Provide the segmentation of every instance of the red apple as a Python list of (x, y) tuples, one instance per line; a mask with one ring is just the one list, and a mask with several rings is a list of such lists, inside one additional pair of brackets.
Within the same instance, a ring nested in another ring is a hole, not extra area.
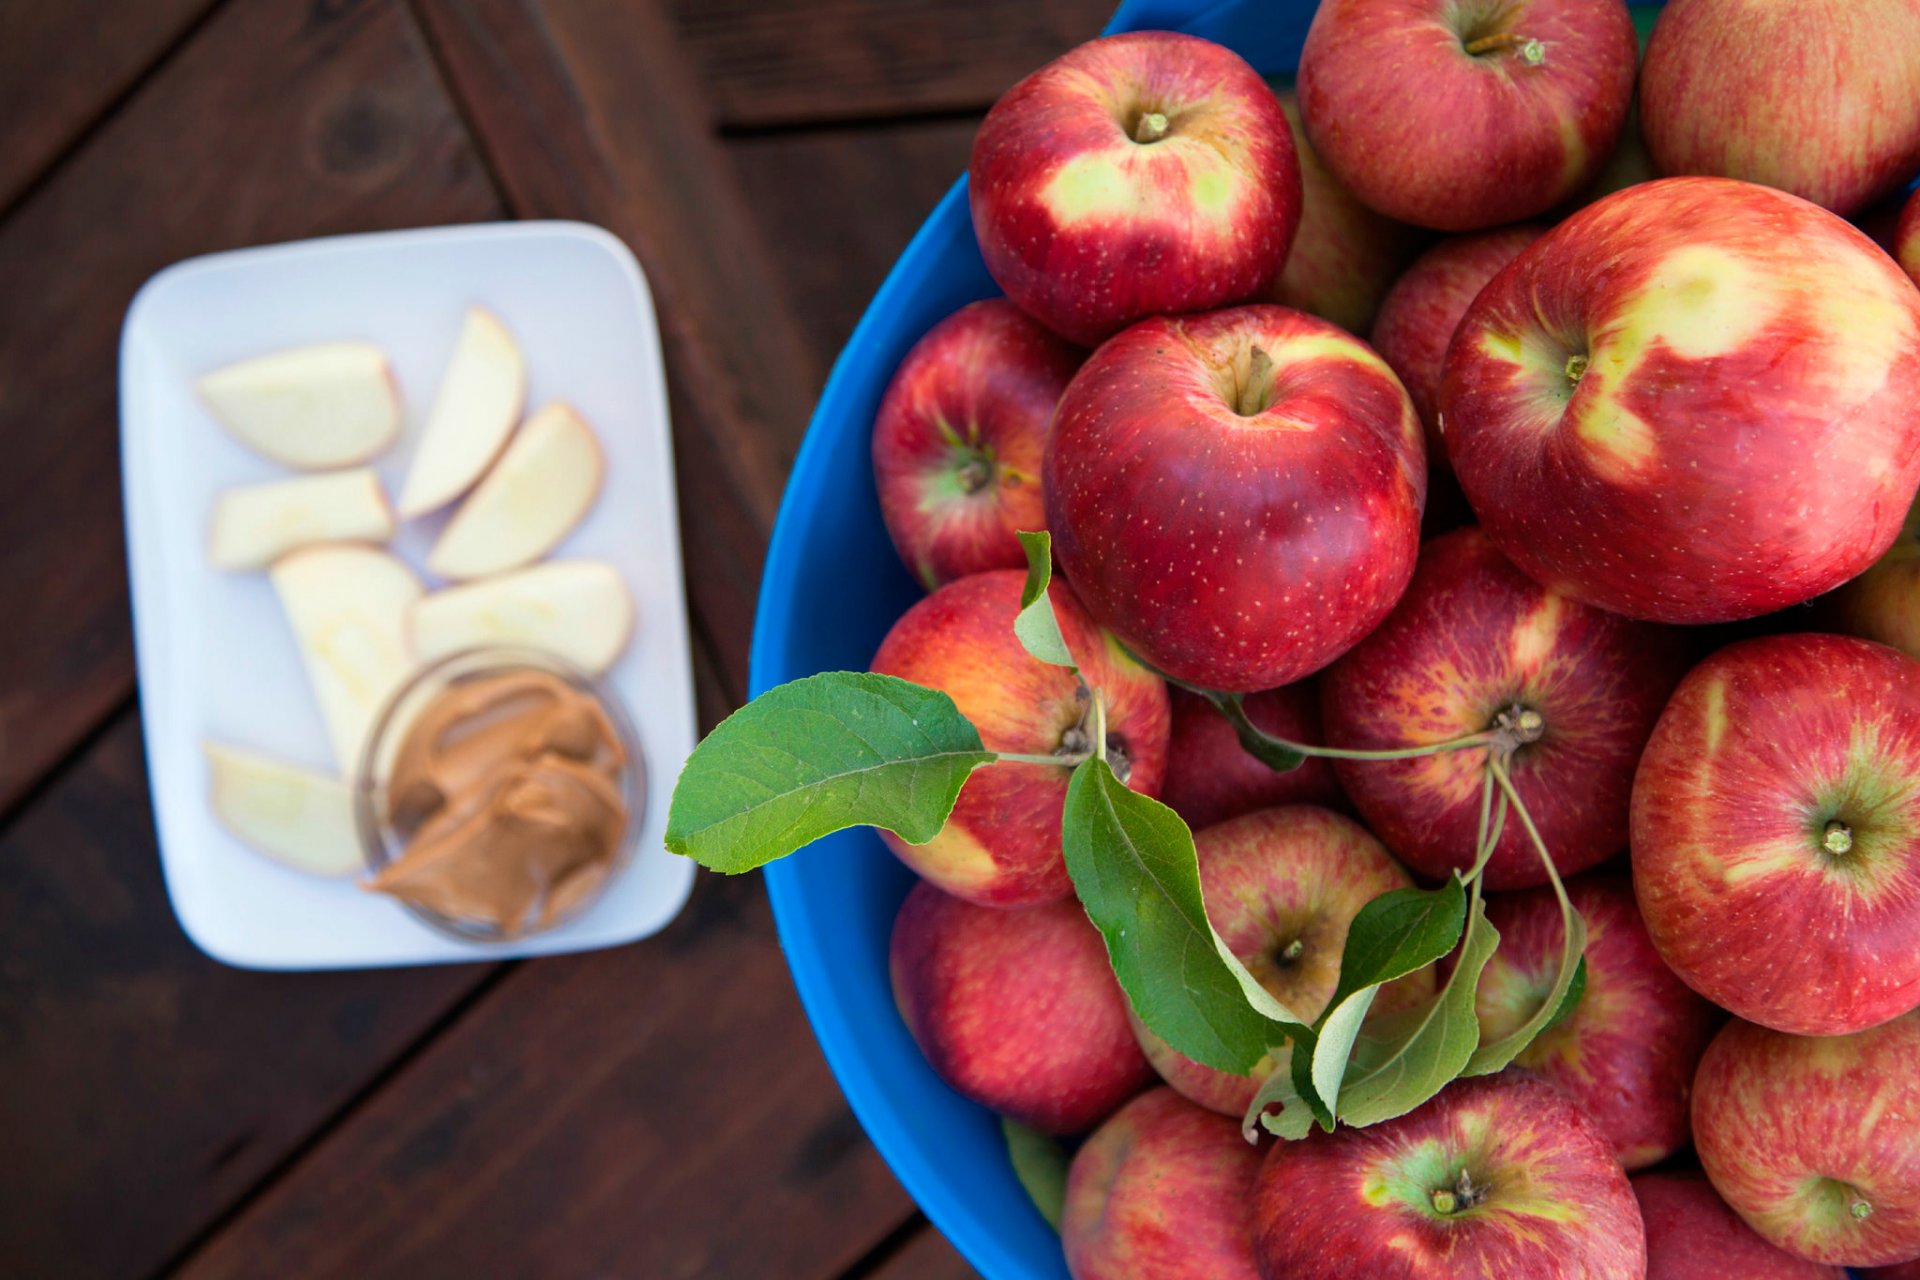
[(1507, 1277), (1523, 1280), (1640, 1280), (1646, 1270), (1646, 1244), (1636, 1200), (1603, 1135), (1565, 1094), (1526, 1072), (1511, 1072), (1459, 1081), (1406, 1116), (1367, 1127), (1345, 1127), (1272, 1147), (1255, 1187), (1253, 1211), (1254, 1254), (1267, 1280), (1410, 1280)]
[(976, 136), (968, 172), (972, 220), (987, 269), (1009, 297), (1057, 333), (1089, 347), (1144, 316), (1205, 310), (1259, 297), (1277, 280), (1300, 219), (1301, 178), (1283, 114), (1267, 83), (1234, 52), (1202, 39), (1160, 30), (1104, 37), (1076, 48), (1015, 85), (992, 108)]
[(1669, 0), (1656, 23), (1646, 51), (1638, 97), (1647, 142), (1661, 173), (1733, 177), (1784, 189), (1843, 214), (1862, 208), (1920, 170), (1920, 7), (1907, 0), (1802, 0), (1786, 6), (1757, 0)]
[(1242, 1138), (1237, 1123), (1193, 1106), (1169, 1089), (1157, 1088), (1134, 1099), (1103, 1124), (1077, 1153), (1070, 1168), (1061, 1234), (1069, 1272), (1075, 1280), (1257, 1280), (1245, 1206), (1261, 1164), (1260, 1152)]
[(1847, 1280), (1841, 1268), (1798, 1258), (1763, 1240), (1719, 1197), (1704, 1174), (1690, 1169), (1640, 1174), (1631, 1180), (1646, 1228), (1648, 1255), (1647, 1280), (1840, 1280)]
[(1590, 604), (1654, 621), (1698, 623), (1754, 616), (1809, 599), (1862, 571), (1891, 544), (1920, 483), (1920, 290), (1859, 231), (1814, 205), (1768, 188), (1716, 178), (1677, 178), (1631, 187), (1573, 215), (1522, 254), (1473, 303), (1450, 350), (1440, 409), (1453, 468), (1487, 532), (1518, 566), (1544, 583)]
[[(1660, 958), (1640, 918), (1628, 880), (1598, 871), (1568, 882), (1567, 891), (1588, 926), (1585, 992), (1570, 1014), (1535, 1039), (1515, 1060), (1564, 1090), (1595, 1121), (1623, 1166), (1631, 1171), (1654, 1165), (1687, 1145), (1688, 1101), (1694, 1069), (1722, 1020), (1718, 1011), (1679, 980)], [(1480, 979), (1475, 1001), (1484, 1043), (1506, 1035), (1536, 1014), (1551, 989), (1564, 938), (1560, 907), (1550, 888), (1491, 896), (1486, 913), (1501, 941)]]
[(1798, 1037), (1737, 1021), (1728, 1025), (1709, 1047), (1695, 1080), (1692, 1127), (1700, 1159), (1715, 1188), (1760, 1236), (1800, 1257), (1853, 1267), (1920, 1260), (1920, 1055), (1920, 1009), (1882, 1026), (1843, 1037)]
[(1439, 470), (1448, 466), (1438, 426), (1437, 404), (1449, 344), (1467, 310), (1483, 288), (1545, 230), (1529, 225), (1446, 239), (1421, 255), (1393, 286), (1382, 303), (1371, 334), (1371, 342), (1404, 384), (1425, 426), (1430, 465)]
[(1865, 573), (1840, 587), (1823, 601), (1837, 631), (1890, 645), (1912, 658), (1920, 659), (1920, 503), (1915, 503), (1896, 541)]
[(1356, 334), (1366, 333), (1388, 288), (1418, 247), (1420, 233), (1367, 207), (1351, 194), (1313, 152), (1302, 129), (1296, 96), (1291, 91), (1279, 94), (1301, 169), (1303, 197), (1301, 221), (1273, 301), (1318, 315)]
[(1045, 529), (1040, 471), (1051, 414), (1083, 355), (1002, 298), (972, 303), (935, 325), (907, 354), (893, 376), (876, 417), (872, 442), (873, 462), (883, 518), (902, 560), (929, 591), (959, 577), (992, 569), (1024, 568), (1027, 560), (1015, 533)]
[(1365, 344), (1324, 321), (1279, 306), (1253, 306), (1193, 317), (1147, 319), (1106, 343), (1087, 361), (1062, 398), (1044, 465), (1047, 511), (1059, 562), (1094, 616), (1149, 664), (1189, 684), (1245, 692), (1287, 685), (1327, 664), (1374, 627), (1405, 588), (1415, 557), (1426, 480), (1420, 425), (1405, 392), (1383, 361)]
[[(1327, 741), (1340, 748), (1375, 750), (1447, 741), (1494, 728), (1502, 717), (1532, 710), (1543, 724), (1537, 738), (1517, 748), (1510, 775), (1562, 873), (1571, 874), (1616, 854), (1626, 846), (1628, 807), (1635, 763), (1684, 665), (1675, 633), (1586, 606), (1540, 586), (1509, 563), (1481, 531), (1470, 527), (1427, 543), (1409, 591), (1385, 622), (1322, 676), (1321, 694)], [(1470, 748), (1399, 761), (1335, 761), (1335, 773), (1365, 821), (1409, 868), (1432, 878), (1472, 866), (1478, 830), (1486, 753)], [(1484, 874), (1490, 889), (1518, 888), (1547, 882), (1547, 872), (1517, 816), (1508, 821)]]
[(1623, 0), (1533, 0), (1464, 4), (1456, 0), (1324, 0), (1316, 12), (1300, 58), (1299, 90), (1308, 136), (1331, 170), (1366, 204), (1402, 221), (1445, 230), (1474, 230), (1539, 215), (1578, 191), (1597, 173), (1617, 144), (1632, 96), (1639, 43)]
[(934, 1071), (960, 1095), (1044, 1133), (1073, 1134), (1091, 1129), (1152, 1080), (1152, 1072), (1130, 1033), (1126, 999), (1111, 971), (1104, 942), (1076, 900), (1011, 911), (975, 906), (921, 881), (910, 891), (896, 919), (890, 946), (890, 974), (897, 1004), (911, 1034)]
[(1661, 717), (1638, 769), (1632, 796), (1632, 858), (1637, 897), (1651, 935), (1666, 962), (1697, 992), (1746, 1020), (1800, 1035), (1837, 1035), (1880, 1024), (1920, 1005), (1920, 664), (1886, 647), (1853, 638), (1800, 633), (1751, 639), (1725, 648), (1689, 672)]
[[(1305, 805), (1257, 811), (1203, 830), (1195, 836), (1203, 893), (1210, 919), (1224, 942), (1275, 998), (1305, 1020), (1317, 1019), (1336, 988), (1348, 927), (1363, 905), (1383, 893), (1411, 886), (1412, 880), (1364, 828), (1337, 813)], [(1197, 1104), (1236, 1119), (1245, 1115), (1260, 1085), (1278, 1064), (1266, 1059), (1247, 1075), (1232, 1075), (1186, 1058), (1134, 1019), (1135, 1030), (1151, 1064), (1175, 1090)], [(1381, 990), (1374, 1012), (1390, 1012), (1411, 1007), (1432, 996), (1434, 971), (1425, 968)]]
[[(871, 669), (945, 691), (975, 727), (987, 749), (1020, 754), (1084, 754), (1090, 707), (1071, 671), (1028, 656), (1013, 631), (1026, 575), (1001, 569), (956, 580), (916, 604), (888, 631)], [(1073, 893), (1061, 850), (1061, 816), (1070, 768), (1005, 762), (979, 770), (968, 779), (944, 828), (932, 841), (914, 846), (885, 831), (881, 837), (908, 866), (950, 893), (983, 905), (1011, 907), (1058, 900)], [(1109, 756), (1129, 787), (1157, 796), (1164, 768), (1169, 715), (1165, 686), (1092, 623), (1069, 589), (1056, 582), (1049, 593), (1064, 638), (1086, 679), (1106, 700)]]
[[(1300, 803), (1344, 808), (1345, 802), (1326, 759), (1310, 758), (1292, 772), (1277, 772), (1244, 750), (1226, 717), (1206, 699), (1181, 689), (1170, 689), (1172, 715), (1166, 769), (1159, 797), (1195, 831), (1257, 809)], [(1250, 719), (1265, 732), (1296, 742), (1319, 743), (1322, 739), (1318, 694), (1309, 682), (1249, 695), (1243, 703)]]
[(1895, 255), (1902, 268), (1915, 280), (1920, 283), (1920, 190), (1906, 201), (1895, 234)]

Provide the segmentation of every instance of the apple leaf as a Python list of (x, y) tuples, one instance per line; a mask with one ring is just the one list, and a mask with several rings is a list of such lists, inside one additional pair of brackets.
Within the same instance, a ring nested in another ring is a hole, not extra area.
[(691, 754), (673, 790), (665, 838), (666, 847), (718, 872), (741, 873), (788, 854), (831, 832), (859, 824), (886, 828), (911, 843), (923, 843), (939, 833), (971, 771), (997, 759), (947, 694), (893, 677), (871, 673), (835, 672), (811, 676), (771, 689), (724, 720)]
[(1312, 1089), (1302, 1089), (1292, 1062), (1293, 1053), (1290, 1045), (1276, 1053), (1279, 1063), (1258, 1090), (1242, 1122), (1242, 1133), (1249, 1143), (1257, 1142), (1262, 1128), (1288, 1141), (1297, 1141), (1309, 1136), (1318, 1120), (1324, 1126), (1330, 1124), (1323, 1104), (1317, 1106), (1311, 1097)]
[(1064, 1148), (1056, 1139), (1040, 1133), (1003, 1116), (1001, 1125), (1011, 1164), (1017, 1179), (1045, 1220), (1058, 1232), (1063, 1218), (1070, 1158)]
[(1376, 987), (1422, 969), (1450, 953), (1460, 940), (1467, 916), (1467, 892), (1457, 871), (1439, 888), (1428, 890), (1409, 888), (1386, 891), (1365, 904), (1350, 924), (1344, 946), (1338, 983), (1328, 1005), (1329, 1012), (1366, 987)]
[(1016, 533), (1028, 558), (1028, 577), (1021, 596), (1021, 609), (1015, 620), (1014, 629), (1017, 637), (1030, 655), (1043, 662), (1072, 669), (1077, 666), (1065, 642), (1048, 594), (1052, 571), (1051, 540), (1048, 531)]
[(1192, 833), (1171, 809), (1122, 785), (1104, 760), (1095, 756), (1074, 768), (1063, 812), (1063, 846), (1067, 868), (1087, 913), (1105, 938), (1114, 971), (1140, 1019), (1176, 1050), (1206, 1065), (1237, 1074), (1249, 1073), (1263, 1056), (1292, 1037), (1311, 1041), (1311, 1030), (1267, 992), (1228, 949), (1207, 918)]

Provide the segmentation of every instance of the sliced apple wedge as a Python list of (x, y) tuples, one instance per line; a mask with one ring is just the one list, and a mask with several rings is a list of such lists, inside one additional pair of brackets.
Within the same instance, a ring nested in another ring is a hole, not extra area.
[(253, 850), (294, 869), (321, 876), (347, 876), (364, 866), (349, 787), (339, 779), (211, 741), (202, 744), (209, 771), (212, 810), (222, 825)]
[(525, 400), (526, 374), (523, 356), (511, 335), (492, 313), (478, 306), (469, 308), (401, 490), (398, 514), (409, 519), (437, 509), (471, 488), (498, 455), (519, 418)]
[(379, 348), (367, 342), (332, 342), (293, 348), (230, 364), (199, 377), (195, 385), (203, 401), (232, 435), (264, 456), (296, 469), (320, 470), (364, 463), (385, 449), (399, 433), (402, 417), (398, 393), (387, 359)]
[(258, 569), (294, 549), (317, 542), (347, 541), (384, 543), (393, 536), (395, 517), (376, 473), (369, 468), (231, 488), (219, 494), (214, 507), (209, 544), (210, 561), (218, 568), (233, 570)]
[(413, 646), (424, 662), (475, 647), (508, 646), (531, 648), (556, 655), (591, 673), (600, 673), (612, 664), (626, 644), (633, 626), (633, 606), (627, 587), (614, 567), (592, 559), (548, 562), (500, 576), (444, 589), (420, 599), (411, 612)]
[(445, 579), (467, 580), (526, 565), (546, 554), (562, 541), (589, 511), (599, 492), (604, 468), (601, 450), (593, 430), (565, 403), (555, 402), (536, 412), (521, 426), (497, 462), (458, 508), (428, 556), (427, 569)]
[(420, 582), (406, 565), (386, 551), (361, 545), (328, 543), (296, 550), (275, 562), (269, 574), (293, 630), (312, 687), (327, 726), (337, 764), (344, 777), (355, 771), (365, 738), (386, 701), (416, 666), (407, 634), (410, 612), (423, 593)]

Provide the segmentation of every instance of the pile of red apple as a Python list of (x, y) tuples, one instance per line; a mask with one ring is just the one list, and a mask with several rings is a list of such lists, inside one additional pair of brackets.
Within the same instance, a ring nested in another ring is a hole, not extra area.
[[(1072, 1163), (1061, 1233), (1076, 1280), (1804, 1278), (1920, 1260), (1920, 539), (1908, 515), (1920, 483), (1920, 288), (1920, 198), (1886, 250), (1853, 226), (1920, 169), (1920, 5), (1911, 0), (1673, 0), (1641, 50), (1622, 0), (1323, 0), (1302, 53), (1295, 104), (1224, 47), (1181, 35), (1142, 32), (1087, 43), (1013, 87), (982, 124), (970, 165), (972, 217), (987, 267), (1006, 295), (949, 316), (905, 357), (880, 409), (872, 450), (888, 530), (930, 595), (893, 626), (873, 669), (947, 692), (995, 752), (1085, 754), (1085, 687), (1014, 638), (1026, 560), (1015, 531), (1049, 529), (1061, 574), (1050, 599), (1085, 681), (1104, 691), (1107, 759), (1129, 787), (1171, 805), (1194, 829), (1209, 916), (1223, 940), (1273, 995), (1311, 1016), (1333, 993), (1349, 921), (1374, 896), (1468, 867), (1483, 783), (1476, 752), (1268, 769), (1197, 689), (1243, 693), (1253, 721), (1281, 737), (1351, 749), (1441, 743), (1530, 710), (1541, 730), (1513, 754), (1512, 777), (1589, 928), (1584, 994), (1503, 1073), (1457, 1082), (1400, 1119), (1250, 1146), (1239, 1122), (1260, 1083), (1185, 1059), (1134, 1018), (1061, 860), (1063, 769), (1027, 764), (976, 773), (934, 840), (888, 843), (922, 878), (897, 918), (891, 970), (903, 1016), (930, 1063), (957, 1091), (1038, 1131), (1088, 1136)], [(1500, 946), (1476, 987), (1487, 1036), (1526, 1021), (1545, 997), (1564, 928), (1544, 870), (1510, 823), (1484, 872)], [(1374, 1016), (1421, 1001), (1440, 976), (1426, 968), (1384, 988)]]

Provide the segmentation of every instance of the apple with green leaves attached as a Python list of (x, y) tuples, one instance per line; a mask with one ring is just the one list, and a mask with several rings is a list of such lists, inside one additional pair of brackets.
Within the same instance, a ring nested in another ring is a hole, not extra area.
[(1721, 1199), (1704, 1174), (1692, 1169), (1642, 1173), (1631, 1180), (1646, 1228), (1648, 1257), (1647, 1280), (1784, 1280), (1848, 1280), (1840, 1267), (1799, 1258), (1762, 1239)]
[[(1311, 756), (1291, 771), (1278, 772), (1245, 750), (1231, 722), (1206, 698), (1182, 689), (1169, 689), (1172, 714), (1166, 769), (1159, 798), (1196, 831), (1255, 810), (1296, 803), (1344, 809), (1347, 804), (1327, 760)], [(1311, 681), (1245, 696), (1242, 704), (1249, 719), (1260, 731), (1294, 742), (1313, 743), (1323, 740), (1318, 695)]]

